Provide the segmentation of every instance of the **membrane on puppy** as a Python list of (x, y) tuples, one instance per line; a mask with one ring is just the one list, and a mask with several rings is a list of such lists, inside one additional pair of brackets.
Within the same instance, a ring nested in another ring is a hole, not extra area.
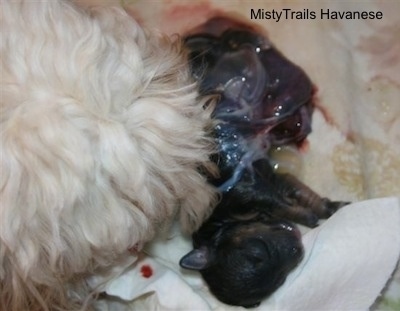
[[(199, 33), (188, 36), (185, 41), (189, 50), (193, 75), (200, 82), (200, 89), (203, 94), (217, 94), (221, 96), (213, 115), (219, 122), (214, 131), (219, 150), (217, 162), (221, 171), (221, 177), (213, 182), (222, 192), (229, 191), (240, 179), (245, 171), (252, 172), (252, 164), (261, 159), (270, 159), (268, 152), (282, 146), (301, 144), (311, 131), (311, 125), (313, 86), (311, 81), (302, 69), (285, 58), (266, 37), (245, 25), (240, 25), (231, 19), (218, 17), (212, 19), (198, 29)], [(293, 160), (294, 166), (298, 171), (299, 161)], [(221, 31), (216, 28), (213, 24), (219, 24)]]

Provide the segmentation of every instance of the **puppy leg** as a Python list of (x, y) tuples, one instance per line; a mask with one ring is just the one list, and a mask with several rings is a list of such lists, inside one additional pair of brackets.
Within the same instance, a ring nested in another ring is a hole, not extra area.
[(295, 204), (303, 207), (309, 209), (319, 217), (322, 218), (328, 218), (340, 208), (350, 203), (349, 202), (333, 201), (327, 198), (323, 198), (320, 196), (309, 187), (303, 183), (294, 176), (290, 174), (276, 174), (276, 183), (278, 188), (282, 195), (291, 199)]
[[(316, 227), (320, 218), (328, 218), (341, 207), (349, 203), (347, 202), (331, 201), (327, 198), (323, 198), (291, 174), (275, 174), (268, 161), (261, 160), (254, 163), (254, 172), (252, 189), (246, 188), (245, 192), (252, 192), (253, 200), (258, 201), (257, 207), (264, 210), (267, 205), (268, 212), (274, 216), (291, 220), (309, 227)], [(240, 187), (245, 186), (242, 183)]]

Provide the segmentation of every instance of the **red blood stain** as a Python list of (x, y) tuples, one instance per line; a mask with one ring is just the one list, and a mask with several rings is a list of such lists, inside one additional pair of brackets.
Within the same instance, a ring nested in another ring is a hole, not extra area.
[(143, 277), (146, 278), (150, 278), (153, 274), (153, 268), (152, 270), (151, 266), (147, 265), (143, 265), (140, 270)]
[(338, 128), (338, 127), (335, 121), (326, 107), (325, 107), (321, 104), (321, 100), (318, 93), (318, 86), (314, 85), (313, 86), (312, 96), (313, 108), (320, 111), (323, 117), (328, 124), (334, 126)]
[(203, 17), (209, 15), (213, 10), (212, 4), (205, 2), (202, 3), (188, 4), (182, 5), (176, 5), (172, 7), (167, 6), (165, 11), (164, 16), (170, 20), (168, 21), (174, 21), (182, 19), (186, 19), (188, 20), (193, 19), (193, 14), (196, 17)]
[(300, 153), (305, 154), (310, 148), (310, 144), (308, 139), (307, 138), (301, 141), (302, 142), (297, 143), (297, 147)]
[(193, 0), (191, 4), (180, 4), (172, 6), (166, 6), (164, 10), (161, 13), (161, 22), (160, 24), (165, 26), (169, 33), (187, 33), (190, 29), (205, 22), (213, 15), (220, 11), (214, 7), (214, 6), (207, 2), (197, 3)]

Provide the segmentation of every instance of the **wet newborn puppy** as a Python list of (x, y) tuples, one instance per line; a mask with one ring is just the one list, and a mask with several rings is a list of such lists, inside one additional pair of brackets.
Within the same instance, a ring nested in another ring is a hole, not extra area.
[(263, 159), (253, 163), (253, 171), (250, 175), (247, 171), (241, 180), (229, 191), (222, 196), (222, 200), (210, 217), (193, 236), (194, 250), (183, 257), (180, 262), (181, 266), (188, 269), (199, 270), (211, 291), (218, 299), (227, 304), (249, 307), (257, 306), (261, 301), (277, 289), (285, 280), (287, 275), (301, 261), (303, 254), (303, 249), (300, 232), (290, 220), (312, 227), (317, 225), (319, 218), (326, 218), (346, 203), (340, 202), (333, 202), (318, 195), (293, 176), (288, 174), (276, 174), (267, 160)]
[(107, 277), (114, 266), (124, 260), (132, 261), (130, 250), (139, 250), (145, 242), (151, 240), (157, 230), (170, 223), (175, 215), (179, 216), (182, 227), (187, 231), (195, 230), (210, 214), (215, 192), (198, 169), (207, 170), (213, 143), (209, 138), (210, 112), (198, 98), (197, 89), (187, 69), (187, 58), (180, 42), (147, 33), (121, 9), (82, 10), (65, 1), (1, 1), (0, 50), (1, 73), (0, 140), (1, 146), (0, 173), (0, 309), (9, 311), (78, 310), (89, 308), (95, 290), (88, 285), (88, 279), (100, 272)]
[[(228, 304), (249, 307), (258, 306), (261, 301), (279, 287), (284, 281), (287, 275), (301, 260), (303, 252), (298, 230), (291, 224), (270, 219), (261, 215), (253, 216), (246, 220), (241, 220), (235, 215), (226, 215), (226, 217), (210, 221), (194, 238), (196, 249), (181, 260), (181, 266), (188, 269), (200, 270), (212, 293), (221, 301)], [(209, 237), (205, 232), (210, 233)]]

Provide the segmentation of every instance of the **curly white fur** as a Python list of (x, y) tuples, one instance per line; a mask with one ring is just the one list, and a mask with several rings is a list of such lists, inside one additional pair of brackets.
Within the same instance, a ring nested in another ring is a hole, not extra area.
[[(99, 270), (110, 267), (133, 246), (150, 240), (159, 228), (169, 223), (179, 209), (180, 221), (187, 231), (194, 230), (209, 214), (215, 194), (198, 169), (207, 169), (212, 145), (207, 132), (210, 126), (210, 109), (204, 109), (205, 101), (199, 102), (196, 87), (189, 78), (185, 54), (179, 42), (144, 32), (137, 23), (123, 11), (115, 8), (83, 10), (63, 1), (11, 1), (1, 0), (1, 103), (0, 246), (0, 307), (6, 311), (78, 309), (89, 293), (84, 279)], [(73, 299), (81, 292), (81, 298)]]

